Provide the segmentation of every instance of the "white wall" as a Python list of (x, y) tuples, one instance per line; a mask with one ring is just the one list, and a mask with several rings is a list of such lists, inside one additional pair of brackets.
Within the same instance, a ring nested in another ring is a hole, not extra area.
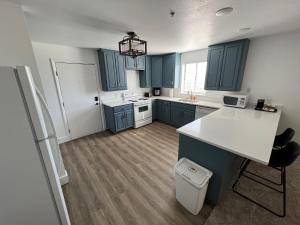
[(296, 140), (300, 143), (300, 91), (299, 87), (300, 83), (300, 31), (264, 37), (251, 40), (242, 88), (245, 90), (250, 87), (251, 100), (255, 101), (259, 98), (269, 99), (274, 103), (283, 104), (283, 113), (281, 119), (279, 130), (280, 131), (288, 127), (293, 127), (296, 131)]
[[(259, 38), (251, 39), (241, 92), (245, 92), (250, 91), (250, 101), (254, 103), (259, 98), (264, 98), (270, 103), (283, 105), (283, 112), (279, 127), (278, 132), (282, 132), (285, 128), (290, 127), (294, 128), (296, 131), (296, 140), (300, 143), (300, 91), (299, 87), (300, 83), (300, 31), (293, 32), (268, 36)], [(183, 53), (182, 58), (182, 62), (192, 62), (206, 60), (207, 54), (207, 49), (204, 49), (191, 52)], [(221, 101), (222, 95), (229, 92), (207, 91), (204, 96), (199, 96), (200, 99), (216, 101)], [(180, 94), (180, 89), (174, 89), (174, 95), (178, 97), (183, 97), (185, 96)]]
[[(74, 62), (95, 63), (97, 66), (97, 74), (100, 74), (99, 69), (98, 58), (97, 53), (95, 49), (88, 49), (57, 45), (43, 43), (33, 42), (33, 48), (42, 82), (45, 94), (46, 99), (50, 109), (51, 114), (54, 120), (55, 126), (59, 139), (63, 139), (68, 135), (65, 131), (62, 111), (60, 107), (59, 100), (58, 96), (56, 92), (56, 88), (51, 66), (50, 59), (58, 61)], [(150, 89), (143, 89), (139, 88), (139, 77), (137, 71), (127, 71), (128, 92), (142, 94)], [(103, 92), (100, 84), (100, 96), (102, 101), (114, 101), (121, 100), (121, 94), (126, 91)]]
[(0, 37), (0, 66), (14, 66), (25, 65), (30, 66), (36, 84), (40, 89), (41, 83), (38, 72), (34, 56), (31, 42), (27, 27), (25, 20), (24, 14), (20, 6), (9, 2), (0, 2), (0, 28), (1, 32)]

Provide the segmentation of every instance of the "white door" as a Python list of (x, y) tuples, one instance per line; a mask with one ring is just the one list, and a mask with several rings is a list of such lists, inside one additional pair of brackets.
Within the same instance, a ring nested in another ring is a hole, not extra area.
[(99, 102), (94, 99), (99, 97), (98, 82), (96, 72), (96, 65), (92, 64), (62, 63), (56, 63), (56, 70), (58, 74), (58, 78), (62, 96), (64, 108), (70, 133), (70, 139), (74, 139), (98, 132), (102, 129), (103, 126), (101, 116), (101, 112)]

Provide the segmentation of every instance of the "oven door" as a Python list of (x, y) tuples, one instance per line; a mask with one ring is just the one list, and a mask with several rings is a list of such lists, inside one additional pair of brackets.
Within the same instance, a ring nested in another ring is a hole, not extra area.
[(148, 118), (152, 117), (152, 111), (151, 104), (152, 106), (151, 102), (149, 105), (148, 103), (146, 104), (138, 105), (134, 106), (134, 111), (135, 121), (143, 120)]

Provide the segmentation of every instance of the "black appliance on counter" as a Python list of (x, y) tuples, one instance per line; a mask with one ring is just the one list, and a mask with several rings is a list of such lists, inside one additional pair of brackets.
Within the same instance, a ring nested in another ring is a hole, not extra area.
[(153, 95), (154, 96), (160, 96), (161, 94), (161, 88), (154, 88), (152, 89)]

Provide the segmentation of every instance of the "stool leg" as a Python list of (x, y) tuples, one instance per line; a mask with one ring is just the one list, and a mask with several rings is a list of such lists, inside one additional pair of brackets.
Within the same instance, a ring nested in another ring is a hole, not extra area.
[(282, 175), (283, 191), (283, 218), (286, 214), (286, 168), (284, 167), (282, 167)]

